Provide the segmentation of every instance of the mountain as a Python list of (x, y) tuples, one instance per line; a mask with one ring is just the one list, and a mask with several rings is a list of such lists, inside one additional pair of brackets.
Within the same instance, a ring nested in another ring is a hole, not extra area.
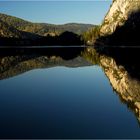
[(107, 14), (104, 19), (104, 21), (100, 28), (100, 38), (96, 41), (98, 42), (102, 42), (106, 44), (113, 45), (140, 45), (140, 40), (138, 34), (139, 36), (140, 30), (140, 1), (138, 0), (113, 0), (113, 2)]
[(35, 38), (34, 39), (38, 37), (40, 36), (38, 35), (36, 35), (28, 32), (22, 31), (21, 31), (17, 29), (12, 26), (10, 26), (10, 25), (6, 23), (1, 20), (0, 21), (0, 37), (7, 38), (15, 38), (28, 39), (26, 38), (30, 39), (33, 38), (31, 39)]
[(9, 45), (7, 46), (14, 45), (26, 45), (33, 44), (34, 41), (37, 40), (41, 39), (42, 37), (36, 34), (30, 33), (29, 32), (21, 31), (17, 29), (12, 26), (9, 25), (1, 20), (0, 21), (0, 45), (2, 46)]
[(14, 38), (21, 37), (21, 32), (16, 29), (12, 27), (0, 20), (0, 37), (10, 37), (8, 38), (12, 37), (16, 37)]
[(8, 24), (8, 25), (13, 27), (21, 31), (29, 32), (32, 33), (43, 36), (47, 36), (49, 34), (53, 36), (61, 34), (63, 32), (67, 31), (72, 32), (76, 34), (81, 34), (86, 31), (90, 28), (94, 26), (95, 25), (87, 24), (70, 23), (62, 25), (57, 25), (45, 23), (33, 23), (16, 17), (7, 15), (5, 14), (0, 14), (0, 20)]
[(38, 46), (55, 45), (83, 45), (83, 40), (81, 39), (81, 35), (90, 28), (93, 27), (94, 27), (94, 25), (88, 24), (70, 23), (62, 25), (57, 25), (45, 23), (34, 23), (15, 17), (4, 14), (0, 14), (0, 46), (32, 46), (36, 45)]

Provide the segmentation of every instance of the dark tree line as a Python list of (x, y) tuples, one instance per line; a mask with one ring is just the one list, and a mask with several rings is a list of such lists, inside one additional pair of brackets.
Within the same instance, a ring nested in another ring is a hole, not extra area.
[(81, 40), (81, 36), (71, 32), (66, 31), (66, 32), (63, 33), (58, 36), (51, 36), (49, 35), (45, 37), (33, 38), (34, 39), (30, 38), (29, 39), (13, 38), (7, 38), (1, 37), (0, 40), (0, 46), (5, 46), (3, 45), (9, 46), (13, 46), (11, 45), (18, 46), (23, 46), (27, 45), (32, 46), (36, 45), (34, 46), (41, 45), (39, 46), (51, 45), (49, 46), (58, 45), (83, 45), (83, 41)]

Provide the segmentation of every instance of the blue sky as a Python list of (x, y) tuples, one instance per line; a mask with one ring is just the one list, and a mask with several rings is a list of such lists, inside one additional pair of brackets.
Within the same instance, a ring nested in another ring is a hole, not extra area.
[(0, 0), (0, 13), (3, 13), (15, 16), (34, 22), (40, 22), (57, 24), (61, 24), (74, 22), (79, 23), (83, 23), (100, 24), (102, 21), (109, 8), (111, 3), (112, 3), (111, 0), (85, 1), (6, 1), (8, 0), (2, 1)]

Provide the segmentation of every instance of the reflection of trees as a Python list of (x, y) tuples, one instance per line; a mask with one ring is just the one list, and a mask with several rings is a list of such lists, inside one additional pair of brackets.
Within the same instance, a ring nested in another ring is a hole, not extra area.
[(90, 48), (85, 49), (82, 53), (82, 56), (87, 60), (93, 64), (96, 65), (100, 64), (99, 63), (99, 54), (95, 51), (97, 50)]
[(15, 37), (10, 38), (4, 37), (0, 37), (0, 46), (13, 46), (11, 45), (16, 46), (27, 46), (25, 45), (32, 46), (36, 46), (53, 45), (53, 46), (56, 45), (83, 45), (83, 41), (81, 39), (80, 35), (78, 35), (74, 33), (66, 31), (59, 35), (52, 35), (48, 34), (48, 35), (44, 37), (45, 36), (36, 36), (29, 34), (28, 35), (26, 38), (13, 38)]
[[(33, 69), (42, 68), (48, 68), (57, 66), (76, 67), (88, 66), (92, 64), (90, 63), (89, 63), (82, 57), (81, 56), (81, 51), (83, 50), (82, 46), (81, 48), (67, 48), (63, 47), (65, 48), (56, 48), (50, 49), (52, 48), (40, 49), (26, 48), (16, 49), (12, 48), (4, 49), (3, 54), (1, 49), (0, 64), (0, 79), (3, 79), (11, 77)], [(6, 53), (5, 51), (7, 50), (8, 52)], [(10, 54), (10, 50), (12, 50), (11, 52)], [(13, 53), (15, 50), (15, 54)]]

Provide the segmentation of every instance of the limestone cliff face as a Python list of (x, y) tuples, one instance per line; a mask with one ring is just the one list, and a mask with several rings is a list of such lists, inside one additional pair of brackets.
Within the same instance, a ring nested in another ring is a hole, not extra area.
[(138, 0), (114, 0), (111, 7), (108, 12), (104, 20), (104, 22), (102, 26), (100, 31), (101, 31), (102, 34), (106, 35), (110, 34), (114, 32), (118, 26), (122, 26), (123, 25), (125, 21), (127, 21), (128, 18), (131, 13), (140, 10), (140, 1)]

